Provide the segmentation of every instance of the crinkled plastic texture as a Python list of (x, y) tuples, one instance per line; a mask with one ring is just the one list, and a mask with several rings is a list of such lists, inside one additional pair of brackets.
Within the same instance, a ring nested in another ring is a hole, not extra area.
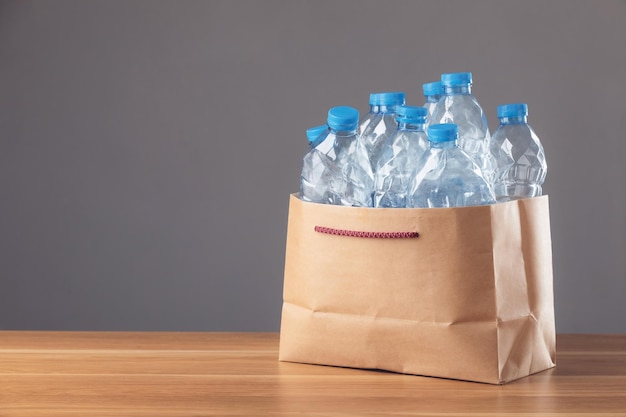
[(366, 151), (354, 132), (331, 130), (321, 142), (307, 153), (303, 159), (303, 164), (301, 175), (300, 189), (303, 200), (323, 204), (341, 205), (363, 207), (372, 207), (373, 175)]
[(524, 198), (534, 197), (542, 195), (542, 186), (547, 174), (547, 164), (544, 149), (539, 138), (530, 125), (524, 122), (509, 124), (500, 124), (491, 139), (490, 150), (495, 162), (494, 185), (495, 196), (498, 201), (505, 201)]
[(384, 145), (387, 141), (388, 137), (396, 131), (398, 127), (396, 116), (397, 106), (391, 106), (386, 108), (386, 112), (369, 111), (360, 123), (360, 140), (367, 151), (372, 170), (375, 171), (378, 159), (382, 151)]
[(378, 160), (375, 171), (374, 194), (374, 207), (406, 207), (406, 194), (412, 175), (417, 168), (422, 156), (428, 147), (428, 139), (421, 124), (410, 128), (406, 126), (400, 128), (388, 138), (387, 142), (383, 143), (383, 149)]
[(471, 156), (480, 167), (486, 179), (491, 183), (495, 169), (495, 162), (489, 151), (490, 135), (489, 128), (486, 116), (478, 101), (472, 94), (464, 93), (443, 95), (435, 107), (429, 125), (444, 123), (453, 123), (458, 126), (459, 136), (458, 144), (467, 154)]
[(436, 142), (431, 141), (429, 149), (424, 154), (418, 165), (417, 171), (410, 181), (407, 196), (407, 207), (426, 208), (441, 208), (486, 205), (495, 203), (493, 188), (484, 177), (481, 170), (469, 156), (452, 141)]

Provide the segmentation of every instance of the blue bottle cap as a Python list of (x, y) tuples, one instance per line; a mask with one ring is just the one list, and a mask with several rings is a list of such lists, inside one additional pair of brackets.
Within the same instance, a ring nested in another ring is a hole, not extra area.
[(419, 106), (409, 106), (403, 105), (398, 107), (397, 112), (396, 118), (398, 122), (407, 123), (421, 124), (426, 123), (426, 120), (428, 112), (426, 108)]
[(442, 81), (436, 81), (434, 82), (426, 83), (422, 85), (423, 92), (424, 96), (436, 95), (440, 95), (443, 94), (443, 86), (441, 82)]
[(306, 132), (307, 138), (309, 142), (310, 143), (314, 142), (322, 133), (328, 129), (328, 126), (324, 124), (325, 125), (321, 125), (307, 129)]
[(379, 93), (370, 93), (369, 105), (383, 105), (387, 106), (396, 105), (403, 105), (405, 102), (405, 92), (383, 92)]
[(516, 103), (512, 104), (499, 105), (497, 108), (497, 113), (499, 118), (510, 117), (522, 117), (528, 115), (528, 108), (527, 104), (523, 103)]
[(354, 130), (357, 128), (359, 119), (359, 114), (358, 110), (352, 107), (346, 106), (339, 106), (329, 109), (328, 114), (327, 123), (330, 128), (337, 130)]
[(429, 126), (428, 131), (428, 137), (431, 142), (446, 142), (451, 141), (458, 140), (458, 126), (455, 124), (437, 124)]
[(450, 87), (455, 86), (472, 85), (472, 72), (461, 72), (459, 73), (450, 73), (441, 75), (441, 81), (443, 85)]

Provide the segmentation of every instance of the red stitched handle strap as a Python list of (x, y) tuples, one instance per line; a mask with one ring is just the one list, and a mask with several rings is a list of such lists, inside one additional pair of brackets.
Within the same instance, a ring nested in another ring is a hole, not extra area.
[(320, 226), (315, 226), (314, 229), (316, 232), (334, 235), (343, 236), (353, 237), (368, 238), (381, 238), (385, 239), (404, 238), (417, 238), (420, 234), (417, 232), (380, 232), (358, 231), (346, 230)]

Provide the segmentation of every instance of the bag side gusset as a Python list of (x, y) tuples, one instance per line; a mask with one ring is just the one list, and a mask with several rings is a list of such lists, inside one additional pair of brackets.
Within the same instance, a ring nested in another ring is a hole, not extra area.
[(508, 382), (555, 366), (555, 329), (553, 292), (552, 256), (548, 196), (512, 201), (491, 206), (494, 260), (494, 275), (496, 282), (496, 295), (498, 338), (498, 362), (500, 383)]

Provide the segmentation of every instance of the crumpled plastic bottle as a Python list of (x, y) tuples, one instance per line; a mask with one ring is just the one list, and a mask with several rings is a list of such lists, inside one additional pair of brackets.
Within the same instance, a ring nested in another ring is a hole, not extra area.
[(481, 170), (471, 157), (458, 146), (458, 127), (453, 124), (439, 124), (428, 127), (429, 147), (424, 154), (413, 177), (410, 182), (407, 199), (407, 207), (430, 208), (459, 207), (492, 204), (496, 202), (492, 187), (484, 177)]
[(307, 153), (303, 159), (303, 165), (301, 176), (300, 196), (305, 201), (319, 203), (363, 207), (372, 207), (373, 175), (365, 147), (359, 140), (357, 133), (359, 115), (358, 110), (347, 106), (338, 106), (330, 109), (328, 113), (328, 132), (318, 145)]

